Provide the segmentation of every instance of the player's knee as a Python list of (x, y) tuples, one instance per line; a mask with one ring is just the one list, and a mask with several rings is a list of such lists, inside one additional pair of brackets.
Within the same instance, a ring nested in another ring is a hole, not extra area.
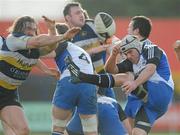
[(30, 130), (28, 126), (26, 125), (22, 125), (24, 126), (18, 127), (15, 129), (16, 134), (21, 135), (29, 135), (30, 134)]
[(67, 120), (62, 120), (55, 118), (54, 117), (52, 121), (53, 129), (56, 128), (66, 129), (65, 128), (68, 122)]
[(133, 73), (131, 72), (127, 72), (127, 76), (128, 80), (134, 80), (135, 77)]
[(147, 135), (147, 132), (145, 130), (138, 128), (133, 128), (132, 133), (132, 135)]
[(86, 133), (97, 133), (97, 119), (96, 115), (91, 116), (93, 117), (85, 118), (81, 118), (82, 128), (83, 126), (83, 131)]

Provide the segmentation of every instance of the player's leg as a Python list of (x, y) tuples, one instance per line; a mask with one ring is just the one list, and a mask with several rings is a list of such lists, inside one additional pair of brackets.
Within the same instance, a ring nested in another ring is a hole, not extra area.
[(85, 135), (97, 135), (97, 127), (98, 121), (97, 123), (97, 118), (96, 114), (90, 115), (88, 115), (80, 114), (80, 117), (82, 125), (83, 130)]
[(24, 113), (21, 107), (17, 106), (13, 105), (15, 106), (8, 106), (4, 107), (1, 111), (1, 115), (0, 113), (1, 118), (9, 127), (16, 135), (29, 135), (29, 131), (30, 133), (26, 118), (25, 117)]
[(1, 121), (2, 126), (4, 135), (16, 135), (12, 129), (3, 121)]
[(84, 135), (81, 122), (80, 117), (77, 111), (77, 109), (75, 109), (74, 113), (71, 119), (68, 123), (67, 128), (66, 126), (66, 130), (68, 134), (69, 135)]
[(137, 113), (135, 117), (134, 126), (134, 127), (132, 131), (132, 135), (146, 135), (150, 132), (152, 124), (151, 124), (148, 116), (143, 106), (142, 106)]
[[(5, 121), (5, 130), (8, 132), (14, 132), (14, 134), (19, 135), (29, 135), (29, 129), (27, 121), (20, 103), (19, 104), (19, 100), (18, 91), (17, 90), (9, 91), (5, 90), (1, 90), (0, 93), (0, 118), (4, 123)], [(7, 126), (9, 127), (6, 127)]]
[(66, 126), (68, 122), (71, 117), (72, 110), (67, 110), (57, 107), (54, 105), (53, 104), (52, 111), (52, 117), (53, 125), (52, 129), (53, 127), (52, 131), (53, 129), (52, 135), (59, 135), (63, 134)]
[(57, 82), (57, 84), (53, 99), (52, 117), (53, 127), (53, 131), (52, 135), (59, 135), (63, 134), (63, 133), (65, 129), (66, 125), (68, 122), (71, 116), (72, 111), (76, 104), (76, 101), (78, 93), (78, 85), (73, 84), (70, 82), (69, 81), (70, 77), (65, 77)]
[(80, 93), (78, 101), (79, 101), (78, 105), (77, 110), (80, 116), (81, 121), (84, 134), (87, 135), (97, 135), (97, 115), (96, 117), (97, 111), (97, 95), (96, 91), (97, 91), (95, 86), (90, 84), (84, 83), (82, 83), (79, 87), (81, 92)]

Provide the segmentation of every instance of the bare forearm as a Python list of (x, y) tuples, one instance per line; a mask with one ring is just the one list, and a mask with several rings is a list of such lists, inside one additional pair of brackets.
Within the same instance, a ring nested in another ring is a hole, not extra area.
[(94, 48), (86, 50), (90, 55), (101, 52), (106, 50), (107, 47), (102, 45), (103, 46), (101, 46)]
[(43, 47), (42, 47), (38, 50), (40, 50), (40, 56), (42, 56), (46, 55), (50, 53), (57, 48), (57, 44), (53, 44), (55, 45), (51, 45)]
[(135, 81), (137, 85), (138, 86), (146, 82), (154, 73), (156, 69), (156, 65), (152, 64), (148, 64), (144, 70), (140, 73), (138, 77)]
[(50, 45), (53, 45), (59, 42), (64, 40), (64, 37), (61, 35), (56, 36), (44, 35), (40, 35), (38, 36), (32, 37), (32, 38), (28, 40), (27, 45), (28, 48), (38, 48)]
[(106, 62), (105, 65), (105, 70), (110, 73), (118, 73), (118, 70), (116, 64), (116, 56), (112, 55), (110, 55), (110, 56)]

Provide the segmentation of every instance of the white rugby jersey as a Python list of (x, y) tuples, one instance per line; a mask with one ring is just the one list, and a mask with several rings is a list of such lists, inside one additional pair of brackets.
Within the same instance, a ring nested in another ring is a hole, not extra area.
[(94, 71), (91, 59), (89, 55), (86, 51), (81, 48), (70, 42), (63, 42), (65, 43), (61, 43), (55, 51), (56, 51), (56, 56), (55, 60), (58, 67), (61, 73), (61, 78), (68, 76), (70, 76), (70, 73), (65, 62), (65, 58), (68, 56), (70, 56), (72, 59), (80, 69), (80, 71), (84, 72), (85, 73), (91, 74), (95, 73), (92, 71)]
[(165, 52), (156, 45), (152, 44), (151, 45), (147, 44), (146, 43), (143, 47), (142, 53), (140, 54), (140, 58), (138, 63), (136, 64), (131, 63), (128, 59), (127, 61), (127, 59), (122, 62), (116, 65), (118, 66), (119, 72), (126, 72), (130, 71), (134, 73), (137, 77), (149, 62), (156, 65), (156, 70), (154, 74), (150, 77), (148, 81), (155, 82), (155, 83), (162, 82), (166, 83), (168, 85), (173, 89), (174, 89), (174, 82), (173, 82), (170, 68), (169, 64), (168, 59)]

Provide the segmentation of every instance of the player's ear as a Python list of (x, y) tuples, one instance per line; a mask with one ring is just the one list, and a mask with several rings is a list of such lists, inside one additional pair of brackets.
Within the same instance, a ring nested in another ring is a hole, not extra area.
[(139, 33), (139, 28), (137, 28), (133, 30), (134, 35), (138, 35)]
[(64, 20), (68, 22), (70, 19), (70, 17), (71, 16), (67, 15), (64, 17), (66, 19)]

